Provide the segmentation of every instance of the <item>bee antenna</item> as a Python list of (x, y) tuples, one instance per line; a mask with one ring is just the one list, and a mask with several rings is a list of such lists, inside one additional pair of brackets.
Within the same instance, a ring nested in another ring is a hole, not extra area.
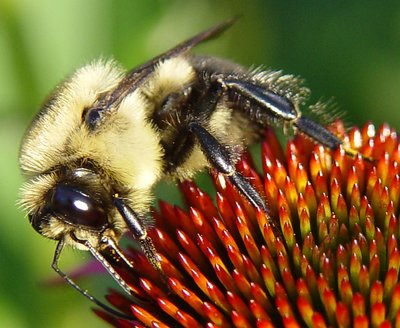
[[(81, 294), (87, 298), (92, 302), (107, 312), (118, 317), (129, 320), (133, 320), (134, 317), (121, 312), (114, 309), (100, 301), (89, 293), (88, 291), (83, 289), (76, 283), (66, 274), (59, 268), (58, 264), (61, 253), (65, 245), (64, 239), (60, 239), (58, 243), (56, 248), (51, 266), (53, 270), (63, 278), (67, 283)], [(111, 265), (103, 257), (103, 262), (99, 261), (106, 267), (103, 263), (108, 263), (109, 268)], [(123, 281), (121, 277), (116, 273), (114, 269), (112, 269), (122, 282)], [(117, 280), (113, 274), (111, 275)]]

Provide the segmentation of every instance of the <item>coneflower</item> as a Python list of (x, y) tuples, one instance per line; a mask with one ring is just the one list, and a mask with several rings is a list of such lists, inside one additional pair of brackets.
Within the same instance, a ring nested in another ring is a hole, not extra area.
[(123, 273), (131, 287), (136, 300), (112, 290), (106, 298), (112, 305), (136, 319), (131, 321), (115, 318), (97, 309), (97, 314), (116, 327), (348, 327), (400, 327), (400, 286), (399, 279), (400, 255), (398, 244), (400, 229), (398, 214), (399, 210), (400, 180), (399, 170), (400, 148), (396, 132), (386, 124), (377, 129), (369, 122), (361, 130), (353, 127), (347, 135), (338, 121), (331, 127), (349, 146), (363, 154), (351, 159), (342, 149), (331, 152), (298, 136), (288, 142), (284, 151), (272, 130), (267, 130), (262, 145), (262, 178), (256, 173), (250, 156), (244, 155), (237, 167), (267, 200), (269, 211), (268, 215), (253, 208), (222, 175), (211, 173), (216, 189), (216, 204), (192, 182), (183, 182), (180, 187), (189, 209), (185, 210), (161, 201), (160, 211), (154, 214), (156, 224), (151, 234), (159, 254), (166, 279), (153, 269), (142, 253), (132, 249), (127, 250), (127, 256), (131, 258), (135, 269)]

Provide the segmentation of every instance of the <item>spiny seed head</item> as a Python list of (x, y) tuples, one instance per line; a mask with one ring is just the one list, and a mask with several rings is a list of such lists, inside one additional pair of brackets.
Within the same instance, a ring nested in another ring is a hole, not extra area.
[[(253, 208), (221, 174), (211, 173), (217, 191), (215, 205), (211, 198), (192, 182), (182, 182), (180, 188), (188, 206), (188, 211), (161, 201), (158, 212), (153, 213), (156, 223), (150, 234), (156, 246), (168, 286), (140, 252), (128, 248), (127, 254), (134, 264), (134, 270), (121, 273), (142, 302), (136, 302), (112, 290), (107, 298), (112, 305), (137, 318), (132, 322), (114, 318), (103, 312), (95, 311), (114, 326), (121, 327), (263, 327), (284, 326), (288, 327), (369, 326), (400, 326), (400, 253), (398, 245), (400, 231), (399, 218), (400, 178), (399, 171), (400, 147), (396, 132), (386, 124), (377, 129), (369, 122), (361, 130), (353, 127), (347, 135), (341, 123), (337, 121), (331, 128), (344, 141), (345, 146), (357, 150), (361, 154), (351, 159), (342, 148), (332, 152), (297, 136), (282, 149), (273, 131), (268, 129), (263, 140), (261, 157), (263, 176), (258, 175), (249, 154), (244, 155), (237, 167), (267, 201), (269, 211), (268, 215)], [(373, 158), (373, 162), (365, 161), (366, 157)]]

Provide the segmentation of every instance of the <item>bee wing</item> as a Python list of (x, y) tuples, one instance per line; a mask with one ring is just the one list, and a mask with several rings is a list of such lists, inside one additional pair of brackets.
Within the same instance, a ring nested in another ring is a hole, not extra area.
[(178, 45), (162, 54), (155, 57), (149, 61), (134, 69), (128, 73), (115, 89), (107, 98), (106, 105), (105, 107), (117, 107), (113, 105), (124, 98), (124, 96), (136, 89), (154, 70), (157, 63), (164, 61), (171, 58), (179, 56), (187, 52), (202, 42), (209, 40), (218, 36), (228, 28), (235, 22), (236, 18), (234, 18), (221, 23), (207, 30), (202, 32), (187, 40), (179, 44)]

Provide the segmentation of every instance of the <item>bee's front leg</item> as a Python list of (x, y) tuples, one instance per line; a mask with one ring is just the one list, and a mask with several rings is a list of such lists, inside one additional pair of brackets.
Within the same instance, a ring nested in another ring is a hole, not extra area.
[(126, 204), (123, 199), (116, 194), (113, 198), (113, 202), (121, 216), (122, 216), (130, 231), (139, 243), (142, 250), (151, 265), (165, 278), (165, 274), (162, 269), (161, 264), (158, 259), (156, 250), (151, 238), (148, 236), (147, 229), (148, 229), (145, 223), (145, 220)]

